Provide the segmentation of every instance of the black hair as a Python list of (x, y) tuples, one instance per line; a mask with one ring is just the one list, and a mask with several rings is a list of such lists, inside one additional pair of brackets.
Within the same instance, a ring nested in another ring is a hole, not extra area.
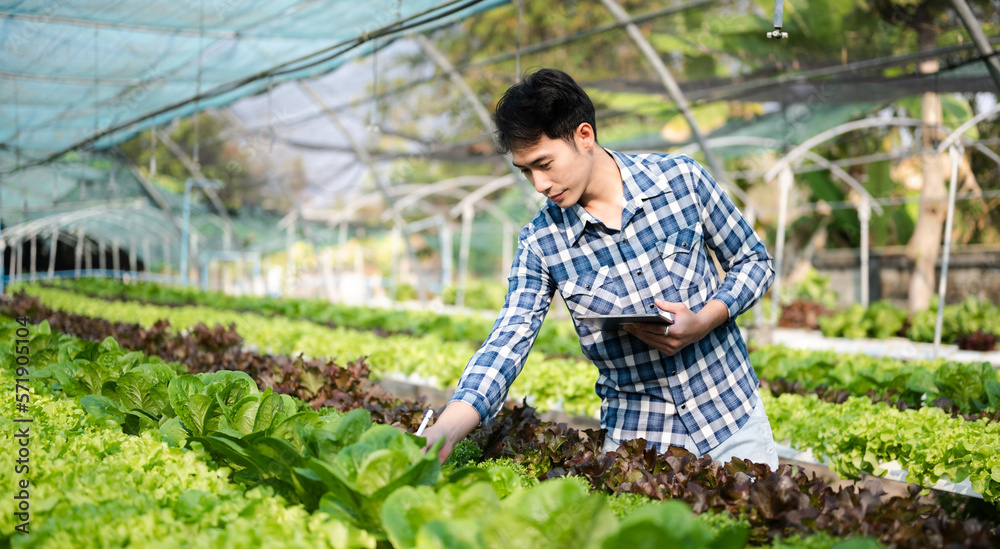
[(499, 100), (493, 116), (495, 127), (495, 145), (499, 154), (507, 154), (513, 150), (531, 146), (538, 142), (543, 134), (551, 139), (564, 139), (573, 144), (575, 131), (580, 124), (586, 122), (593, 128), (595, 141), (597, 137), (595, 108), (590, 98), (568, 74), (559, 70), (544, 68), (523, 77), (522, 81), (510, 87)]

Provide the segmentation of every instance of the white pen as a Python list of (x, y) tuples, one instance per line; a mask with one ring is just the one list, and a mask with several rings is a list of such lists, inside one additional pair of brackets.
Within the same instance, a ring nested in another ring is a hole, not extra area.
[(416, 432), (416, 436), (421, 436), (433, 414), (434, 413), (433, 409), (428, 409), (424, 414), (421, 424)]

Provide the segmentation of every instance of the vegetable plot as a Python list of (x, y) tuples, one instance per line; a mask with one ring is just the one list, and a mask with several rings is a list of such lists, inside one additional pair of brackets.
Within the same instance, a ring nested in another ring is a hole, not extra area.
[[(164, 445), (152, 430), (129, 436), (117, 428), (88, 424), (86, 411), (74, 400), (44, 393), (44, 387), (36, 383), (38, 390), (31, 393), (31, 515), (28, 535), (15, 532), (15, 500), (9, 496), (0, 500), (0, 544), (9, 547), (62, 549), (68, 547), (242, 547), (261, 546), (310, 549), (318, 548), (375, 548), (376, 538), (322, 512), (309, 513), (299, 506), (292, 506), (266, 486), (249, 490), (228, 480), (228, 470), (211, 468), (194, 453)], [(0, 443), (9, 449), (17, 444), (12, 437), (16, 430), (13, 418), (25, 415), (15, 409), (14, 399), (4, 399), (0, 404)], [(1, 452), (0, 469), (14, 472), (16, 453)], [(14, 381), (6, 369), (0, 372), (0, 384), (13, 387)], [(32, 351), (45, 351), (33, 343)]]
[[(266, 425), (257, 421), (273, 392), (253, 392), (244, 376), (228, 372), (175, 376), (167, 384), (168, 399), (185, 434), (188, 430), (178, 404), (185, 403), (192, 408), (207, 409), (214, 405), (197, 406), (198, 397), (212, 395), (215, 407), (232, 413), (200, 414), (202, 435), (186, 438), (187, 453), (155, 443), (156, 428), (140, 422), (138, 435), (126, 436), (119, 430), (115, 414), (96, 407), (86, 414), (79, 408), (67, 416), (77, 423), (66, 433), (86, 435), (75, 439), (85, 444), (92, 433), (116, 433), (127, 442), (142, 440), (153, 461), (164, 451), (190, 460), (200, 455), (230, 464), (237, 480), (246, 485), (259, 485), (245, 494), (251, 503), (275, 491), (289, 491), (281, 484), (287, 481), (320, 495), (315, 523), (292, 534), (294, 542), (278, 546), (295, 546), (298, 539), (321, 546), (330, 538), (337, 547), (372, 547), (375, 540), (390, 540), (399, 547), (462, 546), (491, 547), (514, 543), (519, 546), (572, 547), (578, 546), (613, 547), (622, 541), (655, 534), (658, 541), (676, 541), (691, 547), (743, 547), (748, 529), (732, 521), (695, 519), (685, 505), (651, 505), (619, 520), (609, 511), (607, 495), (590, 494), (582, 479), (547, 482), (533, 488), (510, 468), (494, 465), (441, 470), (433, 453), (421, 453), (422, 441), (386, 425), (372, 425), (366, 410), (355, 410), (349, 413), (304, 411), (285, 417), (276, 410), (268, 428), (246, 434), (232, 428), (245, 400), (258, 394), (254, 427)], [(124, 353), (111, 341), (89, 344), (58, 336), (58, 348), (48, 356), (72, 358), (66, 369), (51, 368), (63, 362), (44, 366), (62, 372), (67, 380), (79, 379), (85, 372), (96, 371), (109, 379), (101, 385), (119, 381), (148, 364), (162, 364), (135, 353)], [(212, 516), (218, 499), (198, 490), (181, 493), (174, 502), (157, 500), (152, 506), (178, 514), (182, 520), (203, 525), (198, 519)], [(146, 476), (143, 470), (117, 476), (147, 485), (146, 494), (163, 494), (161, 475)], [(448, 503), (479, 504), (479, 508), (497, 512), (471, 521)], [(107, 528), (113, 522), (122, 536), (122, 517), (88, 515), (87, 528)], [(408, 512), (430, 501), (438, 515), (433, 519)], [(43, 390), (58, 390), (62, 383), (49, 376), (33, 382)], [(44, 546), (59, 536), (48, 530), (31, 541)], [(194, 532), (193, 539), (229, 539), (217, 533)], [(43, 324), (31, 344), (52, 340)], [(231, 469), (223, 466), (213, 477), (222, 482)], [(72, 501), (78, 501), (77, 488), (65, 490)], [(320, 525), (324, 525), (326, 538), (313, 532)], [(158, 518), (150, 516), (146, 524), (155, 528)], [(266, 515), (286, 519), (287, 511)], [(125, 404), (102, 395), (120, 408)], [(0, 352), (9, 353), (11, 347), (0, 345)], [(587, 518), (590, 529), (578, 527)], [(93, 361), (81, 358), (83, 354), (93, 355)], [(74, 505), (73, 513), (87, 508)], [(96, 477), (94, 486), (106, 485)], [(76, 405), (65, 398), (58, 402)], [(52, 440), (66, 440), (54, 434)], [(202, 455), (201, 445), (210, 451)]]

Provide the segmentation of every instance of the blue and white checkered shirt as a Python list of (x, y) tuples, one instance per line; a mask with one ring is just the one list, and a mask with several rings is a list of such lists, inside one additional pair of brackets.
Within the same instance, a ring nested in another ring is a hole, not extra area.
[[(695, 313), (713, 298), (727, 305), (730, 319), (700, 340), (669, 357), (624, 331), (603, 331), (575, 321), (583, 352), (600, 369), (595, 389), (602, 400), (601, 424), (615, 443), (641, 437), (663, 449), (668, 445), (683, 446), (688, 433), (703, 454), (722, 443), (745, 424), (759, 397), (757, 379), (734, 319), (759, 300), (773, 281), (771, 258), (761, 240), (712, 177), (688, 156), (653, 154), (631, 155), (609, 151), (622, 173), (625, 199), (621, 231), (611, 230), (576, 203), (565, 210), (548, 201), (520, 233), (506, 301), (488, 338), (466, 367), (453, 398), (472, 405), (484, 420), (493, 417), (500, 409), (515, 378), (519, 374), (557, 289), (574, 316), (588, 314), (635, 313), (655, 311), (654, 298), (684, 303)], [(727, 275), (721, 280), (706, 248), (711, 249)]]

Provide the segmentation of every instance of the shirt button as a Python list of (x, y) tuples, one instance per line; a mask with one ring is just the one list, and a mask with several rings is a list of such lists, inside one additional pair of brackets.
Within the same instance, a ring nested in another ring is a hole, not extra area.
[(591, 285), (589, 284), (587, 284), (586, 287), (586, 289), (589, 289), (587, 290), (591, 289)]
[(655, 308), (655, 303), (651, 303), (650, 306), (651, 310), (653, 308)]
[(682, 247), (686, 248), (688, 247), (688, 243), (686, 242), (685, 241), (682, 245)]
[(640, 270), (638, 270), (636, 274), (641, 276), (642, 274), (641, 268)]
[(681, 408), (682, 409), (686, 409), (686, 403), (685, 405), (681, 405), (680, 409)]
[(623, 243), (627, 243), (627, 238), (623, 238), (622, 241)]

